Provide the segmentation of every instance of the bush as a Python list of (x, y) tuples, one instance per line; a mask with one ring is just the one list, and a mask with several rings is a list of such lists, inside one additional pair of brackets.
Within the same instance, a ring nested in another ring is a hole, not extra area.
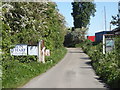
[[(21, 86), (28, 82), (28, 81), (36, 76), (41, 74), (42, 73), (46, 71), (57, 63), (63, 58), (66, 53), (67, 50), (64, 48), (59, 48), (61, 49), (57, 49), (50, 55), (52, 56), (46, 57), (46, 62), (45, 64), (36, 62), (33, 60), (36, 60), (34, 56), (24, 57), (24, 59), (23, 56), (20, 60), (20, 57), (18, 60), (18, 57), (5, 56), (4, 61), (2, 65), (3, 65), (3, 69), (2, 84), (3, 88), (16, 88)], [(22, 60), (23, 58), (24, 60)]]
[(65, 36), (64, 45), (64, 46), (69, 47), (75, 47), (76, 44), (82, 43), (85, 39), (85, 33), (87, 30), (87, 28), (75, 28), (75, 29), (70, 31), (70, 29)]
[(85, 52), (89, 55), (92, 60), (92, 64), (94, 69), (95, 70), (97, 75), (99, 75), (102, 80), (110, 86), (110, 88), (120, 88), (120, 53), (119, 55), (120, 51), (119, 53), (120, 49), (120, 38), (116, 37), (118, 38), (115, 38), (115, 49), (113, 51), (109, 52), (104, 55), (102, 53), (102, 46), (101, 42), (100, 44), (93, 44), (92, 42), (92, 44), (88, 41), (84, 42), (82, 46), (81, 46), (84, 52)]
[[(58, 11), (56, 7), (57, 6), (55, 3), (51, 2), (45, 2), (47, 3), (41, 2), (40, 3), (34, 2), (3, 2), (2, 5), (3, 5), (2, 8), (2, 16), (0, 16), (2, 25), (2, 57), (3, 73), (2, 77), (3, 75), (2, 81), (3, 79), (3, 87), (6, 88), (13, 88), (18, 86), (32, 78), (44, 72), (49, 68), (58, 62), (66, 52), (65, 48), (63, 48), (63, 45), (66, 28), (64, 18)], [(45, 42), (45, 47), (51, 51), (51, 56), (47, 58), (47, 62), (46, 64), (42, 64), (35, 62), (37, 61), (37, 57), (35, 56), (11, 56), (10, 53), (10, 49), (14, 47), (14, 45), (18, 44), (37, 45), (40, 40), (44, 40)], [(52, 62), (48, 62), (51, 61), (52, 59)]]

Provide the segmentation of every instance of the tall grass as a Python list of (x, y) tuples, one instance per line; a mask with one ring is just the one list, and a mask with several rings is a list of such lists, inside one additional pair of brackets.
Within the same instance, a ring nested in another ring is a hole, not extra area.
[(46, 62), (45, 64), (41, 63), (39, 63), (33, 60), (34, 61), (25, 60), (30, 62), (22, 62), (21, 61), (16, 59), (14, 60), (9, 60), (9, 57), (7, 56), (3, 63), (3, 71), (2, 82), (3, 88), (15, 88), (20, 87), (26, 83), (31, 79), (45, 72), (60, 61), (63, 58), (67, 51), (65, 48), (62, 48), (54, 50), (50, 57), (46, 57)]
[(75, 45), (78, 47), (82, 47), (83, 51), (88, 54), (92, 61), (92, 65), (96, 73), (100, 78), (101, 79), (111, 88), (120, 88), (120, 45), (119, 41), (120, 43), (120, 39), (118, 36), (115, 41), (115, 49), (113, 51), (109, 52), (104, 55), (102, 52), (102, 43), (96, 44), (89, 41), (87, 41), (81, 44)]

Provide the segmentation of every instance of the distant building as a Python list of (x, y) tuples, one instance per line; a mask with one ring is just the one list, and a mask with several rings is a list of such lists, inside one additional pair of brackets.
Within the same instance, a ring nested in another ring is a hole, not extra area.
[(103, 39), (103, 34), (113, 34), (113, 31), (103, 31), (95, 33), (95, 42), (101, 42)]
[(87, 36), (87, 39), (93, 42), (95, 41), (95, 36)]

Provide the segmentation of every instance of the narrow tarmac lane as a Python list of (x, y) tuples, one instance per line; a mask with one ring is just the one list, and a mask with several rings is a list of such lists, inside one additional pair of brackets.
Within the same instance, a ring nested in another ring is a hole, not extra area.
[(97, 80), (98, 76), (96, 76), (94, 70), (93, 70), (91, 65), (90, 64), (91, 61), (88, 56), (84, 53), (83, 52), (81, 49), (77, 48), (68, 48), (68, 52), (65, 57), (64, 57), (62, 61), (61, 61), (55, 66), (49, 70), (45, 73), (33, 79), (25, 85), (24, 84), (23, 88), (105, 88), (105, 85), (99, 81)]

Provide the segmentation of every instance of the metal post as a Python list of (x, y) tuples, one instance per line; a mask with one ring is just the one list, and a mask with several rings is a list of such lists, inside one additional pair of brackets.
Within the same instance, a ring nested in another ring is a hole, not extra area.
[(120, 0), (118, 3), (118, 17), (119, 15), (118, 22), (120, 28)]
[(103, 35), (103, 53), (104, 55), (106, 50), (105, 49), (105, 35)]
[(106, 25), (106, 9), (104, 5), (104, 13), (105, 25), (105, 31), (107, 31), (106, 28), (107, 28)]

